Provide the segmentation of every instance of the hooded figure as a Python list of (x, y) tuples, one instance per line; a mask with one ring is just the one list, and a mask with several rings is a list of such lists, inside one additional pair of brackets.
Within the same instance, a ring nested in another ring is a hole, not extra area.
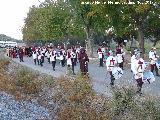
[(80, 53), (79, 60), (80, 64), (80, 68), (82, 75), (86, 75), (88, 72), (88, 64), (89, 60), (84, 48), (81, 48)]
[(19, 56), (20, 62), (24, 62), (23, 59), (23, 49), (21, 47), (19, 50)]

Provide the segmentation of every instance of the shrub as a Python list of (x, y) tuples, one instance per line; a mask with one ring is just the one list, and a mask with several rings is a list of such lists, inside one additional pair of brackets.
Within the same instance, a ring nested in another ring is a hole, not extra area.
[(22, 87), (22, 89), (23, 89), (25, 93), (32, 94), (38, 93), (40, 90), (40, 84), (37, 80), (36, 82), (37, 78), (37, 75), (36, 74), (31, 72), (31, 71), (28, 70), (23, 68), (24, 69), (19, 69), (21, 70), (17, 71), (16, 78), (16, 85)]
[(48, 77), (44, 78), (45, 84), (51, 87), (53, 87), (55, 85), (55, 81), (53, 77), (51, 76), (46, 76)]
[[(10, 62), (8, 59), (5, 58), (1, 58), (3, 59), (0, 59), (0, 69), (2, 70), (6, 69)], [(4, 71), (3, 70), (3, 72), (4, 72)]]
[(94, 94), (94, 93), (91, 88), (90, 81), (89, 79), (81, 78), (82, 77), (78, 77), (74, 80), (66, 79), (67, 78), (62, 78), (56, 82), (58, 82), (58, 86), (57, 88), (59, 89), (56, 96), (56, 102), (58, 102), (60, 107), (60, 109), (58, 113), (58, 120), (145, 120), (159, 120), (160, 118), (160, 106), (159, 101), (152, 97), (149, 99), (146, 97), (136, 95), (135, 89), (131, 87), (127, 88), (114, 88), (113, 91), (113, 96), (112, 98), (108, 98)]
[[(75, 80), (71, 79), (67, 79), (63, 77), (59, 80), (57, 81), (57, 85), (59, 89), (57, 93), (57, 95), (55, 95), (55, 97), (60, 106), (61, 106), (58, 115), (58, 120), (82, 120), (80, 119), (87, 120), (109, 120), (109, 115), (107, 108), (105, 112), (101, 112), (103, 111), (103, 108), (101, 109), (97, 109), (98, 107), (101, 108), (101, 106), (103, 106), (103, 102), (97, 103), (99, 104), (94, 104), (93, 100), (97, 101), (96, 100), (98, 99), (92, 89), (92, 87), (90, 83), (90, 81), (87, 77), (83, 77), (79, 75)], [(100, 107), (99, 105), (100, 103)]]

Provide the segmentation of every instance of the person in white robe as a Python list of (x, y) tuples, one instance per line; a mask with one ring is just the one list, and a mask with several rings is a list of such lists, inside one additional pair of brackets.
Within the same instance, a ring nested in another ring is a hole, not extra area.
[(103, 49), (99, 47), (97, 51), (99, 60), (99, 67), (103, 67), (103, 64), (104, 54), (102, 50)]
[(51, 53), (50, 60), (52, 64), (53, 70), (54, 71), (55, 71), (56, 59), (56, 51), (54, 49)]
[(111, 79), (110, 85), (112, 85), (113, 87), (115, 79), (112, 73), (113, 68), (116, 66), (117, 62), (117, 60), (113, 53), (113, 52), (109, 54), (111, 55), (107, 58), (106, 63), (107, 70), (110, 74), (110, 81)]
[(141, 91), (143, 83), (143, 74), (145, 70), (146, 66), (145, 62), (144, 62), (143, 58), (140, 57), (140, 52), (137, 52), (136, 54), (136, 58), (133, 62), (133, 66), (132, 69), (134, 76), (135, 79), (137, 83), (137, 90), (138, 88), (137, 93), (141, 95), (142, 94)]
[(35, 50), (33, 53), (34, 54), (32, 54), (35, 65), (36, 65), (37, 61), (37, 54)]
[(159, 57), (156, 52), (156, 48), (154, 47), (152, 47), (151, 51), (149, 53), (150, 64), (151, 68), (151, 72), (153, 73), (155, 69), (156, 75), (157, 76), (159, 76), (158, 69), (156, 65), (156, 63)]
[(36, 52), (39, 54), (37, 54), (38, 58), (37, 56), (38, 60), (38, 65), (41, 65), (41, 68), (43, 66), (42, 59), (42, 55), (40, 51)]

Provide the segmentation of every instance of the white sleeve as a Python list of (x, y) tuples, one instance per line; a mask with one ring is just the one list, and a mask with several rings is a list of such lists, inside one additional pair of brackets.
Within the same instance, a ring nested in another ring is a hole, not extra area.
[(132, 69), (133, 73), (136, 74), (138, 73), (137, 68), (136, 64), (137, 65), (136, 60), (135, 59), (132, 64), (133, 64)]
[(149, 52), (149, 58), (152, 58), (152, 52)]
[(107, 67), (111, 64), (109, 64), (110, 61), (110, 57), (108, 57), (106, 61), (106, 65)]

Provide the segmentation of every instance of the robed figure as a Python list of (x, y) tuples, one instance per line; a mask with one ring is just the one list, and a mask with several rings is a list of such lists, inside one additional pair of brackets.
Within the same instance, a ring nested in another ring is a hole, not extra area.
[(84, 48), (81, 48), (79, 57), (80, 67), (81, 73), (82, 75), (86, 75), (88, 72), (88, 64), (89, 60)]

